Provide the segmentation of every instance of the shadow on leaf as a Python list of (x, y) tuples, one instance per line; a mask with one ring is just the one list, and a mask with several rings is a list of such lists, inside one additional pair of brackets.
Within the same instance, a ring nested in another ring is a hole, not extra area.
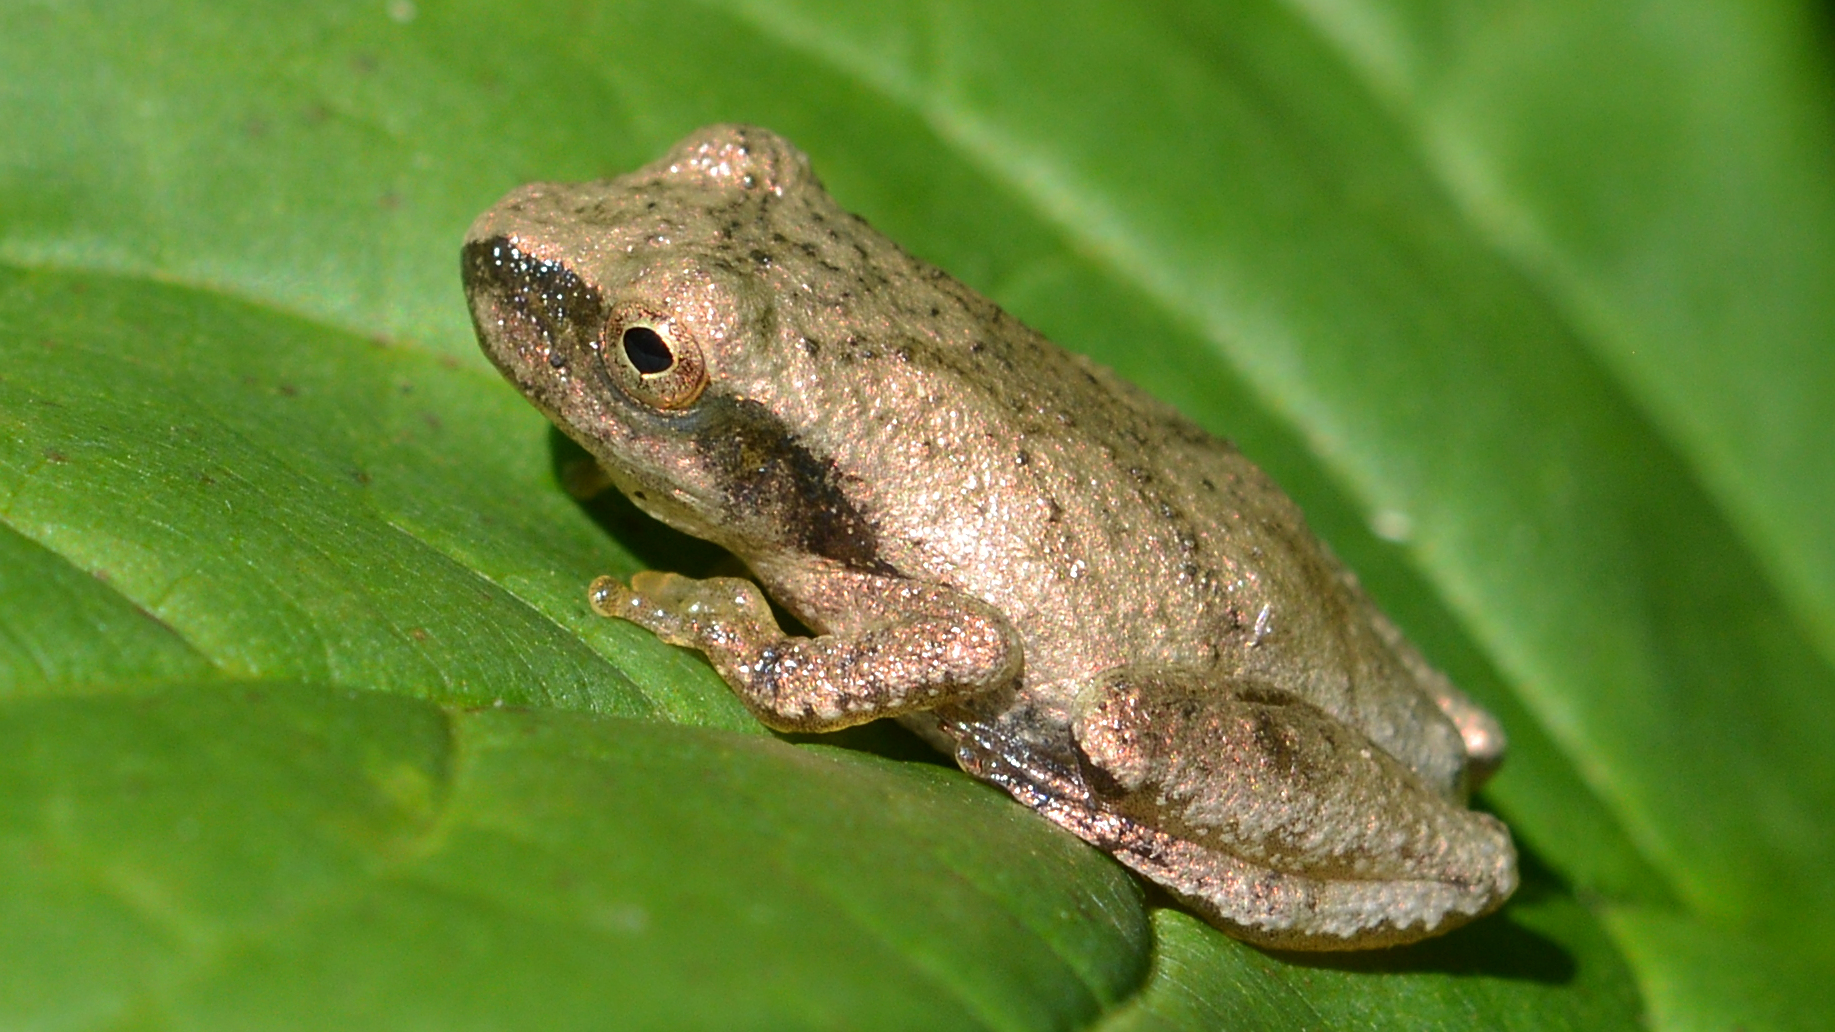
[[(614, 538), (646, 568), (668, 570), (692, 577), (723, 576), (751, 577), (741, 560), (716, 544), (687, 535), (647, 515), (611, 484), (591, 455), (557, 428), (550, 427), (551, 468), (557, 482), (605, 532)], [(777, 734), (778, 739), (797, 744), (815, 744), (869, 753), (897, 761), (930, 763), (955, 768), (953, 761), (894, 720), (885, 719), (827, 734)], [(771, 606), (780, 626), (792, 635), (807, 635), (812, 632), (771, 598)]]
[(718, 575), (745, 575), (742, 563), (720, 546), (682, 533), (640, 511), (621, 491), (615, 489), (589, 453), (557, 428), (549, 427), (551, 467), (558, 485), (582, 507), (589, 517), (630, 552), (646, 568), (668, 570), (692, 577)]
[(1523, 884), (1504, 910), (1449, 933), (1420, 943), (1391, 949), (1348, 953), (1309, 953), (1266, 951), (1291, 965), (1351, 972), (1380, 974), (1428, 972), (1459, 976), (1482, 976), (1551, 985), (1567, 985), (1575, 980), (1579, 965), (1571, 952), (1555, 940), (1514, 920), (1513, 908), (1566, 891), (1559, 879), (1532, 854), (1525, 851), (1519, 855)]

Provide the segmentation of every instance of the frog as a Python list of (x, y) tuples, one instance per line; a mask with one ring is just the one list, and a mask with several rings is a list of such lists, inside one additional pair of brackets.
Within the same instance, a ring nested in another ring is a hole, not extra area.
[(462, 279), (479, 345), (506, 380), (595, 459), (605, 478), (648, 516), (731, 552), (749, 576), (691, 577), (655, 570), (589, 584), (590, 607), (699, 653), (766, 727), (815, 734), (893, 717), (987, 783), (1121, 862), (1226, 934), (1266, 950), (1329, 951), (1397, 946), (1440, 934), (1497, 909), (1517, 887), (1516, 849), (1505, 824), (1469, 806), (1469, 794), (1504, 758), (1502, 726), (1414, 648), (1306, 522), (1298, 506), (1237, 448), (1092, 360), (1059, 347), (941, 269), (912, 255), (832, 199), (799, 149), (765, 128), (724, 123), (693, 132), (656, 161), (622, 176), (581, 183), (536, 182), (512, 190), (471, 224), (462, 247)]

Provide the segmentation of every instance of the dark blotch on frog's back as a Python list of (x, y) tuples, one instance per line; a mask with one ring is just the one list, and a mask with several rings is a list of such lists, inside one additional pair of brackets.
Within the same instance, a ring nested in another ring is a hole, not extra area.
[(725, 493), (743, 524), (782, 527), (791, 538), (780, 543), (863, 572), (894, 576), (898, 572), (880, 557), (876, 530), (841, 490), (841, 475), (832, 460), (814, 455), (782, 421), (755, 401), (713, 395), (705, 399), (695, 418), (694, 447), (707, 468), (722, 479)]

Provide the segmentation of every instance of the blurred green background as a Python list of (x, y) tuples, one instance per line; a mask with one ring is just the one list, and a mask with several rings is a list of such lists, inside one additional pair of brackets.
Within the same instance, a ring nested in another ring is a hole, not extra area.
[[(1399, 2), (688, 2), (20, 3), (0, 6), (0, 1027), (43, 1029), (386, 1028), (1809, 1029), (1823, 1026), (1835, 964), (1835, 113), (1828, 12), (1764, 0)], [(1506, 720), (1514, 752), (1481, 801), (1508, 819), (1527, 855), (1527, 885), (1503, 914), (1418, 948), (1326, 960), (1260, 954), (1169, 908), (1110, 862), (994, 792), (885, 738), (796, 744), (763, 734), (699, 660), (586, 611), (584, 583), (688, 552), (622, 515), (583, 511), (559, 489), (552, 433), (476, 353), (457, 282), (457, 245), (470, 218), (519, 181), (612, 176), (651, 159), (694, 125), (749, 120), (790, 135), (843, 203), (1040, 328), (1173, 402), (1267, 467), (1427, 654)]]

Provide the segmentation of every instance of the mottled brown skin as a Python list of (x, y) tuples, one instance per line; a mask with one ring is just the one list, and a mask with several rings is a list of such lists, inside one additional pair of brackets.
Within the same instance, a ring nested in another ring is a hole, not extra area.
[(600, 460), (612, 481), (646, 512), (741, 556), (767, 592), (819, 635), (787, 638), (750, 581), (651, 575), (593, 584), (594, 606), (702, 651), (767, 725), (814, 732), (897, 715), (987, 780), (1156, 881), (1229, 934), (1277, 949), (1354, 949), (1407, 942), (1439, 933), (1498, 907), (1516, 886), (1515, 852), (1501, 823), (1463, 807), (1469, 784), (1502, 760), (1498, 725), (1434, 671), (1373, 606), (1276, 485), (1236, 450), (1091, 362), (1063, 351), (941, 271), (915, 259), (830, 200), (794, 147), (759, 128), (717, 125), (693, 134), (659, 162), (613, 181), (523, 186), (480, 217), (467, 235), (463, 272), (480, 343), (509, 380)]

